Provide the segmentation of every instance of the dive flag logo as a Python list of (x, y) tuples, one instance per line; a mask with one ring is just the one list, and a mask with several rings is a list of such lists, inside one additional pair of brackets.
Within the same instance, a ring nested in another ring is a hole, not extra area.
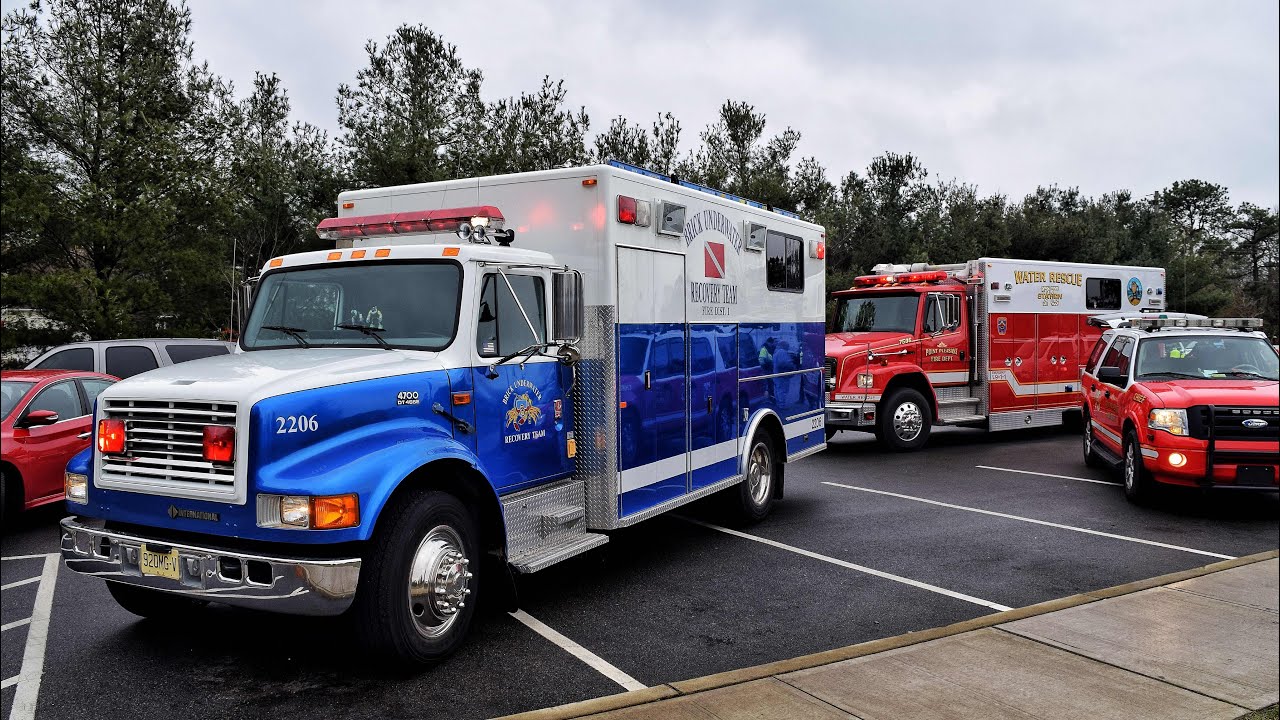
[(721, 243), (706, 241), (704, 248), (704, 257), (705, 265), (704, 269), (706, 278), (725, 278), (725, 245)]

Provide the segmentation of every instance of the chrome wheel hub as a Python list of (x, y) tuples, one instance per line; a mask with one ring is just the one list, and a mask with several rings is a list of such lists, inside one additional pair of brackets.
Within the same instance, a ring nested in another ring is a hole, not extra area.
[(466, 558), (462, 540), (454, 529), (446, 525), (439, 525), (428, 532), (416, 549), (411, 566), (408, 585), (408, 608), (417, 630), (426, 637), (436, 637), (444, 634), (456, 620), (458, 612), (465, 606), (465, 599), (471, 592), (469, 585), (473, 574), (467, 570), (470, 561)]
[(1092, 434), (1091, 427), (1089, 423), (1090, 421), (1086, 419), (1085, 422), (1083, 434), (1083, 438), (1084, 452), (1086, 456), (1090, 454), (1092, 443)]
[(1124, 481), (1126, 488), (1132, 489), (1135, 483), (1137, 470), (1136, 470), (1134, 445), (1130, 444), (1126, 449), (1124, 472)]
[(895, 433), (900, 440), (910, 442), (919, 436), (923, 428), (923, 414), (919, 406), (913, 402), (905, 402), (898, 406), (893, 415), (893, 426)]
[(767, 498), (771, 488), (772, 470), (771, 466), (772, 460), (766, 445), (758, 442), (753, 448), (749, 461), (747, 473), (748, 492), (753, 504), (758, 506), (763, 505)]

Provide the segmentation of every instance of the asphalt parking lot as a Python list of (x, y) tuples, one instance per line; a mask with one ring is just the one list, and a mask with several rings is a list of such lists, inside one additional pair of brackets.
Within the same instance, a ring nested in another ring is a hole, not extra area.
[(101, 581), (71, 573), (45, 557), (57, 550), (60, 507), (29, 514), (7, 530), (1, 543), (3, 717), (39, 717), (312, 717), (319, 713), (353, 717), (478, 718), (529, 710), (727, 670), (899, 634), (1278, 547), (1280, 503), (1276, 495), (1167, 493), (1149, 508), (1126, 503), (1116, 477), (1083, 466), (1077, 434), (1056, 430), (997, 435), (950, 429), (936, 433), (927, 451), (909, 455), (885, 454), (868, 435), (842, 433), (825, 452), (788, 468), (787, 497), (762, 524), (742, 529), (726, 528), (710, 506), (695, 506), (617, 534), (606, 547), (521, 581), (522, 613), (513, 615), (492, 607), (482, 614), (466, 647), (443, 665), (413, 674), (377, 670), (358, 659), (341, 623), (213, 608), (178, 624), (138, 620), (115, 605)]

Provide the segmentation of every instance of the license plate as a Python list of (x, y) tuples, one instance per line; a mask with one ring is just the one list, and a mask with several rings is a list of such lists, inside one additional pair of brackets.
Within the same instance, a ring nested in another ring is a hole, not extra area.
[(140, 569), (143, 575), (163, 577), (175, 580), (180, 580), (179, 558), (178, 551), (174, 549), (164, 552), (153, 551), (148, 549), (146, 545), (143, 545), (140, 552)]
[(1236, 484), (1241, 486), (1260, 487), (1269, 487), (1274, 485), (1275, 469), (1269, 466), (1238, 466), (1236, 474)]

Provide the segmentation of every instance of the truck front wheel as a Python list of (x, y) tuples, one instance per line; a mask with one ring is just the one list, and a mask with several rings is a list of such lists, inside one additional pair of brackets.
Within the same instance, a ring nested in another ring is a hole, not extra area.
[(460, 646), (466, 636), (474, 614), (478, 588), (479, 540), (472, 514), (456, 497), (439, 491), (413, 491), (379, 523), (362, 568), (357, 596), (351, 612), (361, 638), (375, 654), (421, 665), (447, 657)]
[(878, 436), (889, 449), (896, 451), (912, 451), (920, 448), (926, 443), (931, 429), (931, 410), (929, 404), (921, 393), (911, 388), (901, 388), (890, 395), (878, 415)]

